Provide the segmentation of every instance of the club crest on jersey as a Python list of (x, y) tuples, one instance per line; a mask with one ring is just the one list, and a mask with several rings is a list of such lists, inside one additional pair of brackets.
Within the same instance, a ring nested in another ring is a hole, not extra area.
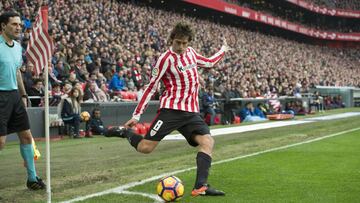
[(196, 64), (189, 64), (191, 65), (183, 66), (180, 65), (177, 67), (179, 71), (184, 72), (185, 71), (193, 68), (196, 67)]
[(150, 133), (151, 138), (153, 136), (158, 132), (154, 130), (151, 130)]
[(162, 120), (158, 120), (151, 130), (150, 132), (150, 136), (153, 136), (157, 133), (161, 126), (162, 126), (163, 122)]
[(152, 76), (155, 77), (158, 75), (159, 71), (159, 69), (157, 68), (153, 68), (152, 72)]

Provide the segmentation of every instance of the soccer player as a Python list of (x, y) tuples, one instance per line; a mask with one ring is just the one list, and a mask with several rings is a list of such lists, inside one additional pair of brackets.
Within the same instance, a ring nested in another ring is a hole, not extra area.
[[(193, 48), (188, 46), (193, 38), (193, 31), (189, 24), (183, 23), (178, 23), (173, 29), (170, 35), (169, 40), (171, 46), (166, 52), (161, 55), (152, 71), (152, 75), (151, 80), (144, 92), (135, 110), (131, 119), (125, 123), (124, 127), (119, 132), (117, 136), (127, 138), (131, 145), (139, 152), (144, 153), (148, 153), (152, 152), (163, 138), (174, 130), (178, 130), (186, 139), (189, 144), (194, 147), (198, 146), (199, 150), (196, 157), (197, 167), (196, 182), (192, 192), (192, 196), (206, 195), (213, 196), (225, 195), (225, 193), (219, 190), (212, 188), (207, 184), (207, 180), (211, 164), (214, 141), (210, 134), (210, 130), (199, 114), (198, 89), (199, 91), (199, 78), (198, 67), (212, 67), (224, 57), (224, 53), (230, 49), (224, 38), (224, 44), (216, 54), (209, 58), (207, 58), (197, 53)], [(160, 108), (158, 113), (145, 137), (136, 134), (128, 129), (137, 124), (149, 101), (156, 90), (160, 80), (164, 83), (165, 89), (160, 100)]]
[(22, 46), (15, 40), (20, 38), (22, 27), (20, 15), (14, 12), (6, 12), (0, 15), (0, 22), (2, 34), (0, 36), (0, 150), (4, 147), (6, 139), (6, 135), (12, 133), (17, 132), (20, 142), (20, 152), (26, 164), (28, 178), (26, 184), (29, 189), (34, 190), (45, 189), (46, 187), (42, 180), (37, 176), (34, 161), (34, 150), (32, 144), (33, 138), (30, 129), (29, 121), (25, 107), (27, 103), (27, 95), (23, 83), (20, 70), (22, 63)]

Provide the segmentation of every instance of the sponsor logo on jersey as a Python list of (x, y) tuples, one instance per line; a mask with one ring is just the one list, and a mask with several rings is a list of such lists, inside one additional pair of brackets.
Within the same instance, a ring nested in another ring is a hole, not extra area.
[(184, 72), (185, 71), (196, 67), (196, 64), (189, 64), (191, 65), (183, 66), (180, 65), (177, 67), (179, 71)]

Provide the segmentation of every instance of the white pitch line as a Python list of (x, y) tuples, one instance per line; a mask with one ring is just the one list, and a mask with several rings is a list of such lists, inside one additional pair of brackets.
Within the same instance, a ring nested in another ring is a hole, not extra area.
[(129, 191), (120, 191), (122, 192), (118, 192), (118, 194), (123, 194), (134, 195), (138, 195), (153, 199), (154, 201), (154, 203), (160, 203), (164, 202), (158, 195), (146, 193), (139, 192)]
[[(163, 177), (166, 176), (173, 175), (189, 171), (197, 168), (195, 167), (192, 167), (184, 169), (178, 170), (171, 172), (165, 173), (145, 179), (141, 181), (133, 182), (111, 189), (107, 190), (101, 192), (79, 197), (67, 201), (61, 202), (64, 203), (71, 203), (73, 202), (85, 200), (94, 197), (112, 193), (128, 193), (127, 189), (153, 181), (158, 180)], [(212, 165), (215, 165), (233, 161), (259, 155), (262, 154), (289, 148), (301, 145), (318, 141), (325, 139), (355, 131), (360, 130), (360, 128), (356, 128), (344, 131), (343, 131), (325, 136), (301, 142), (283, 146), (270, 149), (258, 152), (227, 159), (218, 161), (212, 163)], [(139, 195), (143, 195), (147, 193), (139, 193)], [(136, 193), (132, 192), (130, 193), (134, 194)]]
[[(106, 190), (101, 192), (88, 195), (79, 197), (68, 201), (64, 201), (64, 203), (67, 203), (79, 201), (94, 197), (112, 193), (120, 193), (125, 190), (133, 187), (147, 183), (152, 181), (157, 180), (165, 176), (172, 175), (196, 169), (196, 167), (192, 167), (190, 168), (184, 169), (166, 173), (156, 176), (154, 176), (144, 180), (130, 183), (112, 189)], [(236, 133), (239, 129), (242, 132), (248, 131), (244, 129), (254, 130), (254, 128), (250, 126), (257, 126), (259, 131), (259, 128), (263, 129), (272, 128), (269, 126), (274, 125), (273, 127), (280, 127), (284, 126), (293, 125), (292, 123), (300, 124), (310, 122), (315, 122), (313, 121), (302, 122), (296, 121), (283, 121), (281, 122), (276, 122), (256, 124), (247, 126), (243, 126), (226, 128), (227, 130), (227, 135), (229, 132)], [(221, 163), (253, 156), (264, 153), (272, 151), (275, 149), (277, 150), (284, 149), (289, 147), (307, 143), (311, 142), (312, 140), (307, 141), (294, 144), (276, 148), (263, 151), (247, 155), (232, 158), (212, 163), (214, 165)], [(346, 116), (356, 116), (360, 114), (359, 112), (350, 112), (348, 113), (338, 114), (338, 117), (333, 118), (343, 117), (340, 115), (346, 114)], [(224, 132), (225, 129), (216, 129), (216, 130)], [(217, 134), (217, 131), (211, 133)], [(318, 138), (313, 140), (317, 141)], [(322, 116), (325, 118), (326, 116)]]
[[(301, 120), (293, 120), (281, 121), (271, 122), (261, 123), (249, 125), (232, 127), (216, 129), (214, 129), (210, 131), (212, 136), (216, 136), (230, 134), (245, 132), (260, 130), (278, 127), (282, 127), (301, 124), (314, 122), (321, 121), (345, 118), (356, 116), (360, 116), (360, 112), (346, 112), (348, 113), (344, 113), (333, 115), (316, 117), (312, 118), (309, 118)], [(168, 135), (162, 140), (185, 140), (185, 138), (180, 134), (170, 134), (172, 135)]]
[[(283, 121), (271, 122), (261, 123), (249, 125), (240, 126), (223, 128), (215, 129), (210, 130), (211, 137), (212, 136), (216, 136), (230, 134), (245, 132), (260, 130), (278, 127), (283, 127), (287, 126), (296, 125), (307, 123), (316, 122), (314, 121), (307, 121), (301, 120), (299, 121), (295, 120), (292, 120), (288, 121)], [(185, 140), (185, 138), (180, 134), (170, 134), (172, 135), (168, 135), (162, 140)]]
[(355, 116), (359, 116), (360, 114), (360, 112), (347, 112), (345, 113), (338, 114), (332, 115), (324, 116), (308, 118), (307, 118), (303, 120), (310, 121), (322, 121), (338, 119), (351, 117)]
[[(237, 157), (231, 158), (224, 160), (222, 160), (212, 163), (212, 165), (216, 165), (228, 162), (234, 161), (239, 159), (243, 159), (249, 157), (256, 156), (262, 154), (280, 150), (289, 148), (304, 144), (310, 143), (318, 141), (336, 136), (359, 130), (360, 130), (360, 128), (354, 128), (356, 129), (352, 129), (345, 131), (344, 131), (326, 136), (321, 137), (306, 141), (301, 142), (279, 147), (250, 154)], [(120, 194), (131, 194), (144, 196), (155, 200), (161, 202), (165, 202), (158, 196), (153, 194), (137, 192), (123, 191), (118, 193)], [(171, 173), (171, 174), (175, 174), (180, 173), (182, 172), (177, 172)], [(170, 174), (166, 175), (160, 176), (162, 177), (170, 175)], [(191, 170), (196, 168), (197, 167), (192, 167)], [(149, 182), (154, 181), (152, 180), (150, 181), (146, 181)], [(135, 186), (132, 186), (128, 188), (131, 188)], [(143, 184), (138, 184), (141, 185), (146, 183), (141, 183)]]
[(80, 201), (94, 197), (101, 196), (106, 194), (115, 193), (121, 193), (125, 191), (130, 188), (147, 183), (153, 181), (158, 180), (164, 177), (164, 176), (168, 176), (184, 172), (192, 170), (196, 168), (197, 167), (191, 167), (189, 168), (178, 170), (171, 172), (165, 173), (155, 176), (139, 181), (135, 182), (133, 182), (114, 188), (97, 193), (94, 193), (89, 195), (78, 197), (61, 203), (70, 203), (78, 201)]

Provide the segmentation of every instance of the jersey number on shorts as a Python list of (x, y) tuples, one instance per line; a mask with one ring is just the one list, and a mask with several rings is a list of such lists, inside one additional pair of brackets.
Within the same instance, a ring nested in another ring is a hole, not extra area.
[(152, 129), (150, 133), (151, 136), (154, 136), (160, 128), (162, 126), (163, 122), (162, 120), (158, 120), (157, 122)]

